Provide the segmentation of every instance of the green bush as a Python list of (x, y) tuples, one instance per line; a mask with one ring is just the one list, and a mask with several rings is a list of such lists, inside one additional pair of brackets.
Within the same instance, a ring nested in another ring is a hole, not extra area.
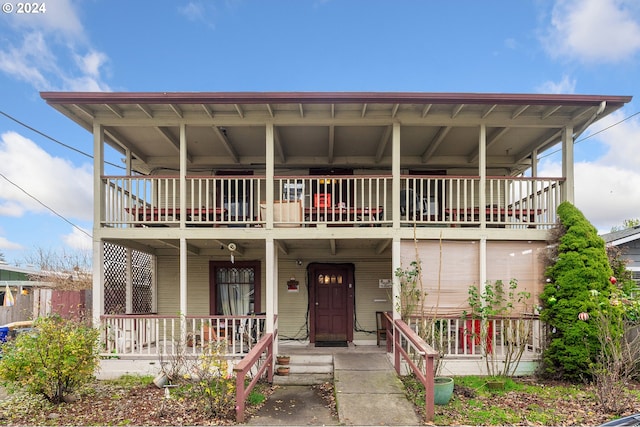
[(74, 320), (64, 319), (56, 315), (45, 317), (35, 320), (33, 331), (20, 334), (14, 339), (2, 345), (2, 359), (0, 359), (0, 379), (7, 388), (22, 387), (30, 393), (42, 395), (51, 402), (57, 404), (62, 402), (66, 396), (82, 385), (92, 380), (99, 362), (98, 355), (98, 330)]
[[(592, 378), (591, 368), (597, 359), (600, 348), (597, 328), (594, 322), (577, 320), (581, 312), (592, 313), (608, 302), (611, 295), (616, 290), (609, 280), (613, 273), (608, 260), (604, 242), (598, 235), (596, 230), (577, 208), (566, 201), (559, 205), (557, 213), (560, 221), (559, 239), (551, 244), (555, 247), (546, 271), (547, 283), (541, 296), (541, 319), (548, 324), (548, 344), (543, 356), (543, 375), (577, 381)], [(597, 291), (597, 297), (592, 293)]]
[(203, 353), (194, 361), (191, 371), (194, 375), (193, 381), (191, 398), (201, 402), (201, 406), (205, 409), (212, 418), (218, 417), (227, 418), (231, 418), (235, 408), (236, 378), (234, 373), (231, 368), (231, 363), (224, 355), (226, 348), (226, 343), (222, 342), (214, 342), (203, 349)]

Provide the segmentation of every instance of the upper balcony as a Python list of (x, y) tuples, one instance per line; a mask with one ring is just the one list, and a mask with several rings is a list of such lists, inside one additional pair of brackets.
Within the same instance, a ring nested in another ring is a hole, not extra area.
[[(312, 92), (158, 93), (47, 93), (41, 95), (49, 104), (93, 134), (94, 162), (94, 223), (100, 235), (115, 238), (107, 228), (217, 226), (245, 226), (263, 230), (278, 227), (366, 226), (377, 225), (397, 228), (414, 224), (422, 227), (547, 228), (554, 224), (556, 206), (562, 201), (574, 202), (573, 143), (591, 124), (622, 107), (632, 97), (599, 95), (439, 93)], [(542, 155), (559, 145), (562, 178), (542, 178), (537, 164)], [(124, 157), (124, 173), (108, 171), (105, 144), (113, 148)], [(174, 239), (179, 235), (171, 230), (168, 234)]]
[(307, 227), (332, 226), (353, 227), (394, 225), (394, 203), (397, 207), (397, 226), (467, 227), (530, 228), (546, 229), (554, 225), (556, 208), (562, 200), (563, 178), (486, 177), (484, 192), (480, 192), (481, 178), (477, 176), (401, 176), (399, 193), (394, 195), (391, 175), (332, 175), (328, 176), (280, 176), (274, 178), (274, 202), (270, 205), (266, 200), (266, 178), (257, 176), (191, 176), (186, 178), (185, 203), (181, 206), (180, 179), (175, 176), (104, 176), (104, 217), (100, 224), (104, 227), (137, 227), (180, 226), (183, 216), (185, 227), (267, 227), (268, 210), (272, 211), (273, 227), (303, 226)]

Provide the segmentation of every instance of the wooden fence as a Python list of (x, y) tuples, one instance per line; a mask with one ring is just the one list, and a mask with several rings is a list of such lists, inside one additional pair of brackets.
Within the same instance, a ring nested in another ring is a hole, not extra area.
[(20, 294), (14, 295), (15, 303), (13, 306), (0, 306), (0, 326), (19, 321), (33, 320), (38, 317), (45, 316), (52, 313), (56, 313), (64, 317), (86, 318), (90, 318), (91, 314), (90, 310), (91, 304), (91, 291), (87, 290), (75, 291), (66, 291), (41, 288), (39, 289), (30, 289), (27, 295)]

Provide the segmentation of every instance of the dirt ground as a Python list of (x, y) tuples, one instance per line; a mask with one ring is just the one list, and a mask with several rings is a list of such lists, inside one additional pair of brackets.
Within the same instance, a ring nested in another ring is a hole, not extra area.
[[(0, 425), (20, 425), (24, 426), (47, 425), (59, 426), (106, 425), (163, 426), (186, 425), (224, 425), (235, 424), (234, 414), (224, 417), (211, 418), (191, 401), (177, 397), (165, 398), (164, 390), (157, 388), (153, 384), (128, 388), (98, 381), (92, 387), (92, 393), (55, 407), (43, 406), (38, 400), (12, 395), (7, 396), (0, 388)], [(552, 411), (556, 417), (553, 425), (564, 425), (597, 426), (617, 416), (611, 414), (602, 413), (592, 399), (588, 399), (586, 393), (573, 393), (556, 397), (537, 396), (526, 393), (512, 392), (480, 399), (482, 409), (488, 409), (521, 411), (534, 407), (539, 411), (548, 413)], [(470, 425), (464, 414), (474, 410), (472, 406), (478, 404), (478, 396), (471, 396), (469, 390), (456, 387), (455, 394), (456, 404), (436, 408), (436, 412), (447, 416), (448, 425)], [(335, 416), (335, 403), (331, 384), (316, 386), (314, 390), (325, 402), (327, 411)], [(640, 399), (632, 403), (627, 415), (640, 412)], [(261, 405), (248, 408), (247, 423), (260, 409)], [(533, 419), (527, 419), (525, 414), (522, 425), (541, 425)], [(273, 388), (264, 391), (268, 399)]]

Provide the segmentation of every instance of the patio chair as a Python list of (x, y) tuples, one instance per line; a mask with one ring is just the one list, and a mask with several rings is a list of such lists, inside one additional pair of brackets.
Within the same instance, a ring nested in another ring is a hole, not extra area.
[(382, 311), (376, 311), (376, 332), (377, 346), (380, 346), (380, 341), (385, 340), (386, 342), (387, 336), (387, 324), (386, 317)]

